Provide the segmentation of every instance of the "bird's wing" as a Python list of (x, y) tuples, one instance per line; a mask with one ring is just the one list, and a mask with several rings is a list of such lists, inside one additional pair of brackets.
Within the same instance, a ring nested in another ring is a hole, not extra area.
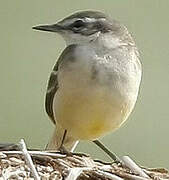
[(54, 117), (53, 102), (55, 94), (57, 91), (59, 87), (58, 78), (57, 78), (59, 66), (63, 61), (63, 60), (65, 61), (71, 58), (73, 58), (72, 55), (72, 54), (74, 51), (76, 47), (76, 45), (71, 45), (67, 47), (65, 47), (67, 48), (63, 51), (55, 65), (49, 79), (48, 84), (46, 95), (45, 104), (45, 108), (48, 115), (51, 119), (54, 124), (56, 123)]

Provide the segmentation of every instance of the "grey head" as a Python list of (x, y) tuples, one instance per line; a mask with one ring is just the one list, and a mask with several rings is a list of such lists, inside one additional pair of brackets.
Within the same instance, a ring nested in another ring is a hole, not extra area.
[(59, 33), (66, 41), (77, 42), (81, 42), (90, 41), (95, 38), (98, 33), (104, 34), (107, 33), (111, 33), (117, 36), (122, 37), (127, 35), (128, 37), (128, 32), (125, 26), (115, 20), (113, 20), (108, 16), (101, 12), (95, 11), (80, 11), (82, 12), (77, 12), (69, 16), (58, 22), (51, 25), (42, 25), (33, 27), (33, 29), (45, 31), (54, 32)]

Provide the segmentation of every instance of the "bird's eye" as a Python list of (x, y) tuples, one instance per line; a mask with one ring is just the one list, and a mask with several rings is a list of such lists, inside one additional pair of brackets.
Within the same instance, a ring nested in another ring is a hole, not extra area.
[(85, 23), (81, 20), (78, 20), (74, 22), (73, 25), (74, 28), (77, 29), (84, 27)]

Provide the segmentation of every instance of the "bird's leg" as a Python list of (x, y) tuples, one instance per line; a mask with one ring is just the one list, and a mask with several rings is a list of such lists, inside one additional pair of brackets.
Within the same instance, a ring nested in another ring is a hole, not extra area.
[(110, 151), (109, 150), (106, 146), (105, 146), (98, 140), (94, 140), (93, 142), (103, 150), (110, 158), (114, 160), (115, 163), (119, 163), (122, 164), (120, 158), (116, 155)]
[(66, 150), (64, 146), (63, 145), (66, 137), (67, 131), (68, 130), (65, 130), (63, 136), (60, 147), (59, 146), (59, 151), (64, 154), (68, 155), (72, 155), (72, 153), (70, 151)]

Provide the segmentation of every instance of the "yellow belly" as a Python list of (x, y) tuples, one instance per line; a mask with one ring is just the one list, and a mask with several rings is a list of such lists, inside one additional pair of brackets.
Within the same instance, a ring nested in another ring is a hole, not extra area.
[(62, 93), (58, 92), (54, 99), (55, 105), (55, 114), (57, 122), (65, 129), (67, 129), (72, 136), (77, 139), (85, 139), (83, 140), (95, 139), (118, 128), (126, 118), (128, 110), (126, 105), (120, 102), (108, 94), (100, 92), (95, 92), (91, 93), (91, 90), (89, 93), (85, 92), (73, 92), (75, 93), (66, 92)]

